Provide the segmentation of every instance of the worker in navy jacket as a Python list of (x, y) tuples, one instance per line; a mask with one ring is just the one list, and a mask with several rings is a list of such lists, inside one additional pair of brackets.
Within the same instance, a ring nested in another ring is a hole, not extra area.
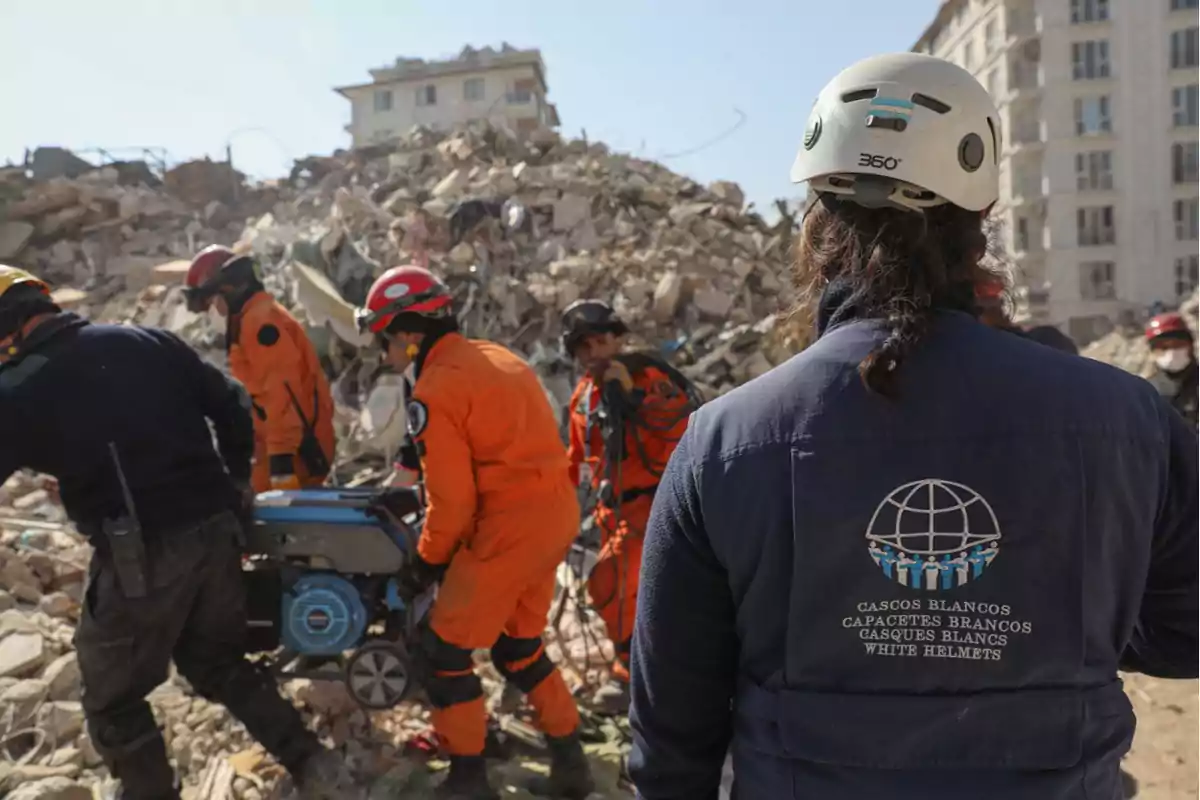
[(633, 647), (630, 775), (645, 800), (715, 800), (725, 755), (731, 747), (739, 800), (894, 798), (1004, 800), (1120, 797), (1119, 766), (1133, 739), (1134, 717), (1117, 670), (1170, 678), (1197, 678), (1197, 451), (1194, 435), (1149, 384), (1133, 375), (989, 328), (975, 319), (973, 288), (985, 279), (983, 218), (997, 198), (998, 117), (990, 96), (967, 72), (941, 59), (907, 53), (867, 59), (837, 76), (814, 105), (792, 179), (810, 182), (811, 204), (796, 241), (798, 291), (816, 301), (817, 342), (795, 358), (697, 411), (664, 473), (647, 529)]

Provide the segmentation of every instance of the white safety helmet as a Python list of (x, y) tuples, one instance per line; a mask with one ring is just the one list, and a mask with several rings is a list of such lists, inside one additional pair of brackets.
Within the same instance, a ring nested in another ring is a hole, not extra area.
[(846, 68), (824, 87), (813, 106), (802, 144), (791, 170), (792, 183), (809, 182), (813, 190), (841, 195), (867, 207), (897, 207), (917, 210), (948, 202), (969, 210), (982, 211), (997, 200), (1000, 133), (997, 108), (986, 89), (967, 71), (943, 59), (915, 53), (899, 53), (871, 57)]

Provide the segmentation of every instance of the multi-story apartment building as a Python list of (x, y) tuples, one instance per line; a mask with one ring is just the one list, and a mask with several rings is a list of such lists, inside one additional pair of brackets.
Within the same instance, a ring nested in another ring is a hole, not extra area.
[(1036, 321), (1060, 324), (1078, 341), (1087, 341), (1108, 328), (1112, 319), (1129, 310), (1140, 312), (1157, 302), (1171, 307), (1197, 287), (1198, 193), (1198, 0), (946, 0), (914, 48), (958, 63), (976, 75), (997, 100), (1002, 126), (1001, 195), (996, 209), (1016, 271), (1021, 313)]
[(557, 126), (559, 122), (555, 106), (546, 100), (545, 66), (537, 49), (516, 49), (504, 42), (499, 50), (488, 47), (478, 50), (466, 46), (457, 58), (441, 61), (427, 61), (416, 58), (397, 58), (393, 65), (369, 71), (373, 82), (334, 89), (351, 102), (351, 122), (346, 126), (355, 147), (381, 142), (403, 134), (416, 125), (445, 129), (471, 120), (484, 119), (502, 123), (519, 132), (526, 132), (542, 125)]

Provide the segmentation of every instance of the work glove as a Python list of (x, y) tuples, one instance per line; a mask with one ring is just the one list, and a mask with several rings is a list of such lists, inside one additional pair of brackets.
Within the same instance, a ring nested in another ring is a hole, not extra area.
[(294, 459), (293, 454), (270, 455), (269, 463), (271, 476), (270, 481), (273, 490), (297, 490), (301, 488), (299, 480), (295, 474)]
[(612, 360), (605, 366), (601, 375), (601, 384), (607, 384), (615, 381), (621, 386), (622, 390), (628, 393), (633, 389), (633, 379), (624, 363), (617, 360)]
[(435, 583), (441, 580), (448, 565), (433, 565), (423, 559), (418, 553), (414, 553), (412, 561), (396, 576), (399, 591), (402, 597), (410, 599), (418, 596)]

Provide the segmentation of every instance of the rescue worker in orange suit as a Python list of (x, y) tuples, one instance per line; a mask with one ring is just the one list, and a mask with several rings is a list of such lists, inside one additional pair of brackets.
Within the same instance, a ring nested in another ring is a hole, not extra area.
[(409, 431), (418, 448), (427, 499), (426, 515), (414, 562), (399, 578), (405, 592), (414, 595), (442, 581), (421, 646), (430, 674), (425, 683), (434, 729), (451, 762), (448, 778), (438, 787), (438, 798), (495, 798), (485, 768), (486, 711), (481, 683), (473, 669), (472, 650), (488, 648), (499, 672), (527, 696), (552, 755), (550, 776), (528, 788), (546, 797), (585, 798), (594, 786), (579, 738), (579, 713), (562, 675), (547, 656), (542, 638), (555, 586), (555, 574), (576, 536), (580, 512), (575, 490), (569, 481), (556, 418), (537, 376), (521, 358), (498, 344), (467, 339), (459, 333), (448, 288), (423, 267), (403, 266), (388, 270), (374, 283), (359, 314), (359, 328), (376, 333), (392, 369), (402, 373), (412, 363), (416, 380), (407, 410)]
[(251, 487), (259, 493), (274, 489), (295, 489), (322, 485), (329, 474), (334, 448), (333, 405), (328, 381), (322, 370), (315, 350), (299, 322), (264, 289), (257, 263), (249, 255), (238, 255), (226, 247), (215, 245), (203, 249), (192, 261), (185, 282), (189, 311), (219, 315), (226, 320), (226, 344), (231, 374), (245, 386), (252, 397), (255, 428), (255, 452)]
[(579, 300), (565, 310), (561, 321), (563, 351), (586, 371), (569, 402), (569, 447), (570, 477), (575, 484), (589, 483), (597, 494), (595, 518), (601, 532), (601, 552), (587, 583), (591, 600), (606, 626), (616, 654), (609, 683), (596, 694), (597, 705), (612, 713), (625, 713), (628, 708), (629, 659), (645, 528), (661, 473), (687, 425), (687, 418), (699, 401), (689, 383), (663, 361), (643, 353), (621, 353), (627, 327), (608, 304), (598, 300)]

